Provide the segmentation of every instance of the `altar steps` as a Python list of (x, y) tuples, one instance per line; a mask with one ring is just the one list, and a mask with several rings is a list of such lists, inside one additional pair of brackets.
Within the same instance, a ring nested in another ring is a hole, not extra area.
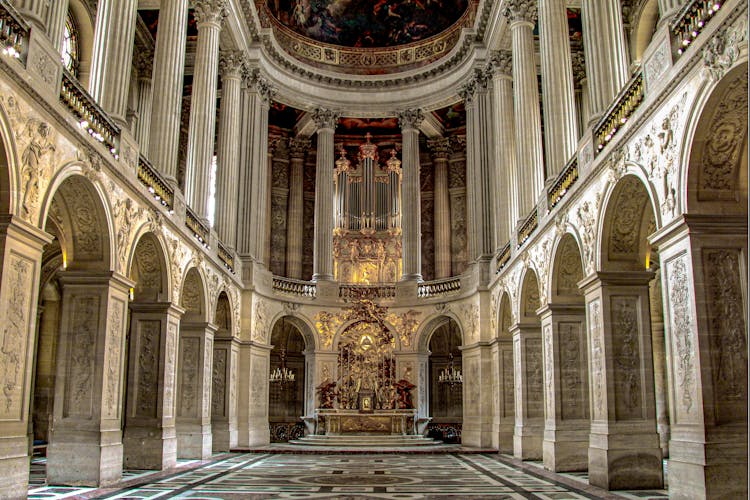
[(311, 446), (342, 447), (346, 448), (353, 447), (374, 448), (378, 447), (389, 448), (412, 447), (421, 447), (444, 446), (444, 442), (418, 435), (374, 435), (310, 435), (294, 440), (289, 441), (290, 444)]

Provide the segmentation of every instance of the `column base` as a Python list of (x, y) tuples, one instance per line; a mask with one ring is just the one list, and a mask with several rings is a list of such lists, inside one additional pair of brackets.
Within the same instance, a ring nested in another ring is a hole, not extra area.
[(210, 458), (212, 454), (212, 432), (210, 424), (203, 424), (185, 423), (177, 422), (177, 458), (182, 459), (199, 459), (204, 460)]
[(506, 454), (513, 454), (513, 437), (514, 423), (497, 423), (493, 425), (492, 443), (492, 447), (498, 450), (498, 452)]
[(225, 421), (212, 421), (212, 448), (213, 452), (227, 452), (231, 449), (237, 447), (238, 441), (238, 430), (236, 424)]
[(177, 456), (177, 444), (174, 428), (142, 427), (126, 426), (123, 439), (124, 451), (124, 468), (131, 469), (163, 470), (176, 466)]
[(75, 486), (103, 487), (115, 484), (121, 481), (123, 466), (123, 446), (119, 441), (112, 444), (103, 443), (101, 432), (90, 432), (79, 430), (62, 434), (58, 431), (54, 434), (47, 451), (47, 483), (52, 484), (61, 484)]
[(483, 423), (480, 418), (464, 418), (463, 421), (461, 435), (461, 443), (466, 446), (485, 448), (492, 447), (493, 433), (491, 423)]
[(270, 432), (269, 423), (267, 417), (261, 418), (256, 418), (250, 417), (247, 423), (247, 427), (239, 431), (239, 446), (261, 446), (270, 444)]
[(659, 489), (663, 487), (663, 469), (661, 449), (659, 445), (658, 434), (654, 433), (629, 433), (609, 434), (591, 433), (588, 454), (589, 484), (608, 490), (637, 489)]
[(532, 422), (524, 423), (523, 426), (515, 426), (513, 440), (513, 453), (515, 457), (521, 460), (541, 460), (543, 457), (543, 423), (539, 422)]
[(669, 493), (671, 499), (718, 498), (748, 498), (748, 450), (746, 438), (738, 438), (734, 442), (705, 444), (701, 442), (670, 440), (671, 457), (668, 464), (668, 475)]
[(570, 422), (567, 429), (544, 430), (543, 459), (545, 468), (554, 472), (563, 472), (586, 471), (588, 467), (589, 434), (590, 426), (589, 421), (582, 421), (574, 427)]
[(6, 437), (0, 439), (0, 476), (3, 480), (0, 484), (0, 498), (21, 499), (27, 498), (28, 492), (29, 470), (29, 458), (27, 448), (27, 439), (24, 435), (15, 437)]

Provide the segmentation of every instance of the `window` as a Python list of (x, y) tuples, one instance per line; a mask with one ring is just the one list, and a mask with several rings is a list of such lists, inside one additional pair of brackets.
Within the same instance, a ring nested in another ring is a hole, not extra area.
[(72, 75), (78, 78), (79, 54), (79, 43), (78, 30), (75, 21), (69, 12), (64, 27), (64, 33), (62, 47), (62, 60), (65, 67)]

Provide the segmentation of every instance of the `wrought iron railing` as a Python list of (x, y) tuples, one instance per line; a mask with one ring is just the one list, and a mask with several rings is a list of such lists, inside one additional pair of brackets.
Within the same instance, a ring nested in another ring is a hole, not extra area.
[(289, 278), (274, 276), (273, 279), (273, 291), (281, 293), (291, 295), (314, 298), (316, 295), (316, 283), (311, 281), (306, 281)]
[(507, 265), (510, 260), (511, 256), (511, 245), (510, 240), (500, 251), (498, 255), (496, 269), (498, 273)]
[(607, 112), (599, 122), (595, 129), (595, 134), (596, 146), (595, 153), (599, 153), (614, 137), (619, 130), (628, 120), (644, 99), (644, 81), (642, 71), (638, 71), (625, 86)]
[(60, 95), (61, 99), (79, 120), (79, 126), (90, 134), (94, 139), (105, 144), (115, 159), (119, 158), (119, 139), (120, 129), (99, 106), (96, 102), (80, 84), (67, 70), (63, 70), (63, 74)]
[(172, 213), (174, 206), (174, 190), (163, 178), (159, 172), (140, 154), (137, 170), (137, 176), (140, 182), (145, 185), (154, 198)]
[(671, 31), (676, 38), (677, 52), (680, 55), (690, 46), (699, 35), (704, 28), (706, 24), (721, 8), (723, 2), (715, 0), (691, 0), (680, 11), (675, 18), (671, 26)]
[(234, 262), (234, 257), (230, 250), (224, 246), (221, 242), (218, 242), (217, 247), (217, 255), (224, 265), (230, 272), (234, 273), (235, 269)]
[(187, 206), (186, 213), (186, 217), (185, 222), (187, 227), (192, 231), (194, 235), (204, 246), (209, 247), (210, 229), (198, 219), (197, 215)]
[(446, 295), (459, 292), (461, 288), (461, 282), (459, 277), (450, 277), (422, 282), (418, 285), (417, 292), (418, 297), (422, 298), (426, 298)]
[(382, 299), (395, 298), (396, 294), (396, 288), (395, 284), (379, 284), (373, 285), (351, 284), (340, 284), (339, 289), (339, 298), (346, 300), (349, 299)]
[(536, 206), (523, 222), (518, 231), (518, 246), (520, 247), (531, 235), (538, 226), (538, 210)]
[(548, 191), (548, 207), (550, 210), (560, 202), (573, 184), (577, 181), (579, 176), (577, 154), (568, 163), (555, 180)]
[(24, 63), (26, 58), (29, 36), (29, 26), (6, 0), (0, 0), (0, 50), (3, 55), (17, 59)]

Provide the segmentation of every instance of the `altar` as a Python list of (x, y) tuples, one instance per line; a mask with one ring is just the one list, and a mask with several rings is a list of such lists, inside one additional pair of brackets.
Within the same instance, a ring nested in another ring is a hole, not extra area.
[(417, 409), (399, 409), (377, 410), (366, 412), (355, 410), (333, 409), (315, 409), (315, 434), (324, 434), (332, 436), (339, 435), (410, 435), (416, 433)]

